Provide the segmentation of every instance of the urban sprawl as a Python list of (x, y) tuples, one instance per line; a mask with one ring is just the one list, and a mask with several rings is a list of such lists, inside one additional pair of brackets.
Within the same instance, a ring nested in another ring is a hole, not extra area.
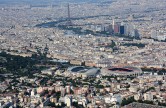
[(71, 4), (64, 3), (53, 5), (48, 5), (44, 4), (40, 5), (17, 4), (11, 5), (0, 4), (0, 108), (165, 108), (166, 106), (166, 21), (166, 13), (165, 0), (145, 0), (134, 0), (127, 2), (129, 0), (115, 0), (114, 2), (92, 3), (85, 3)]

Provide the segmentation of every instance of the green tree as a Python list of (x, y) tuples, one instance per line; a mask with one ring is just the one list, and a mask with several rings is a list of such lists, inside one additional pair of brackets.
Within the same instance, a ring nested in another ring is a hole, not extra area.
[(128, 99), (124, 98), (122, 101), (121, 105), (124, 106), (129, 104), (133, 102), (136, 102), (134, 98), (134, 96), (130, 97)]

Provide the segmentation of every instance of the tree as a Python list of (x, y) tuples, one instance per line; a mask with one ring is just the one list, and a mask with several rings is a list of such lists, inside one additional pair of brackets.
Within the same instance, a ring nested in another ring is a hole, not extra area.
[(104, 86), (102, 85), (96, 85), (96, 88), (104, 88)]
[(78, 102), (73, 102), (72, 105), (77, 108), (79, 108)]
[(63, 108), (67, 105), (66, 104), (62, 102), (61, 104), (61, 108)]
[(166, 103), (162, 103), (158, 102), (158, 105), (161, 106), (166, 106)]
[(150, 104), (154, 104), (153, 101), (150, 101), (146, 100), (142, 103)]
[(125, 97), (122, 101), (121, 105), (123, 106), (127, 105), (127, 101)]
[(152, 90), (156, 90), (155, 89), (154, 87), (151, 87), (145, 91), (145, 93)]
[(112, 40), (111, 48), (114, 48), (116, 45), (116, 43)]
[(57, 102), (58, 101), (61, 95), (61, 92), (60, 91), (55, 93), (55, 97), (57, 98)]
[(134, 96), (130, 97), (128, 99), (124, 98), (122, 101), (121, 105), (124, 106), (129, 104), (133, 102), (136, 102), (134, 98)]
[(158, 81), (158, 83), (161, 87), (162, 83), (163, 85), (162, 81)]
[(48, 106), (55, 107), (55, 103), (51, 102), (49, 102)]

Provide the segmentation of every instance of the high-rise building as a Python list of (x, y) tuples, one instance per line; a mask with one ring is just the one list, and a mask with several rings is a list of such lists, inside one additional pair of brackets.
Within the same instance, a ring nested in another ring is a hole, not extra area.
[(106, 28), (106, 32), (107, 31), (112, 34), (113, 32), (113, 30), (112, 25), (110, 25)]
[(113, 20), (112, 25), (113, 30), (114, 30), (115, 22), (114, 18)]
[(119, 32), (119, 25), (114, 25), (114, 34), (120, 33)]
[(120, 26), (120, 31), (119, 29), (120, 33), (121, 34), (125, 34), (125, 26)]
[(127, 30), (127, 24), (125, 22), (121, 22), (121, 26), (124, 26), (124, 35), (128, 36), (126, 35), (128, 35)]
[(127, 29), (126, 33), (127, 32), (126, 34), (132, 37), (136, 36), (135, 35), (135, 28), (132, 24), (128, 24)]

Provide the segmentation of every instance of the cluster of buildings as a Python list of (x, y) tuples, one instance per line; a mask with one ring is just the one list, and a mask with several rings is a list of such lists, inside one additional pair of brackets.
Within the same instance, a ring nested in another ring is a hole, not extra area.
[[(85, 64), (86, 66), (107, 67), (114, 65), (115, 66), (127, 66), (125, 65), (140, 67), (144, 67), (165, 68), (165, 42), (157, 42), (152, 39), (145, 39), (151, 36), (151, 30), (156, 26), (161, 29), (160, 32), (162, 33), (157, 33), (159, 38), (162, 38), (158, 40), (164, 40), (164, 22), (163, 20), (164, 14), (154, 12), (154, 15), (149, 18), (147, 16), (152, 13), (146, 13), (142, 15), (141, 13), (132, 13), (132, 14), (123, 12), (123, 14), (118, 15), (115, 7), (121, 5), (116, 3), (110, 7), (112, 10), (110, 11), (104, 6), (99, 7), (94, 4), (84, 4), (72, 5), (70, 10), (71, 14), (71, 19), (76, 16), (84, 17), (71, 21), (76, 25), (80, 25), (85, 30), (90, 29), (96, 32), (99, 31), (107, 31), (114, 34), (120, 34), (133, 37), (141, 37), (141, 40), (136, 40), (130, 41), (122, 37), (118, 38), (114, 36), (110, 35), (107, 37), (99, 36), (95, 36), (91, 34), (87, 35), (81, 35), (75, 34), (70, 31), (70, 36), (66, 34), (67, 30), (61, 30), (55, 27), (55, 28), (42, 27), (40, 28), (35, 27), (35, 25), (49, 22), (53, 21), (57, 21), (57, 22), (61, 19), (66, 18), (67, 12), (66, 5), (59, 5), (50, 9), (46, 9), (41, 7), (31, 7), (31, 8), (16, 6), (6, 7), (3, 5), (0, 11), (1, 15), (0, 32), (0, 42), (1, 42), (0, 46), (1, 50), (6, 50), (13, 54), (24, 56), (30, 56), (34, 53), (36, 53), (40, 50), (43, 51), (46, 45), (48, 46), (48, 57), (56, 58), (63, 60), (67, 60), (73, 64), (80, 65)], [(133, 44), (145, 44), (145, 47), (140, 48), (136, 46), (123, 46), (127, 43)], [(102, 16), (104, 12), (108, 13), (109, 11), (117, 15), (107, 14), (113, 16)], [(96, 17), (88, 17), (89, 13), (93, 14)], [(111, 47), (112, 41), (116, 44), (114, 48)], [(152, 18), (156, 15), (158, 19)], [(152, 37), (156, 38), (156, 33)], [(98, 11), (103, 9), (103, 12)], [(100, 15), (97, 18), (96, 15)], [(81, 13), (84, 12), (84, 15)]]
[(117, 22), (116, 19), (113, 19), (112, 22), (112, 24), (106, 24), (92, 25), (94, 24), (90, 25), (89, 26), (88, 30), (89, 29), (96, 32), (101, 32), (102, 34), (102, 32), (106, 34), (107, 33), (111, 35), (117, 35), (136, 38), (141, 38), (139, 34), (139, 32), (136, 27), (132, 24), (128, 22)]
[[(32, 28), (26, 27), (28, 28), (16, 28), (9, 31), (2, 35), (0, 39), (1, 44), (0, 45), (1, 50), (5, 50), (12, 54), (15, 54), (23, 56), (30, 56), (35, 53), (39, 50), (43, 53), (46, 46), (47, 44), (48, 50), (48, 57), (55, 58), (62, 60), (66, 60), (70, 62), (71, 64), (80, 65), (85, 64), (83, 65), (90, 66), (102, 67), (117, 66), (128, 66), (126, 65), (140, 67), (146, 67), (151, 68), (149, 67), (160, 68), (165, 68), (166, 59), (165, 56), (166, 52), (165, 45), (166, 43), (153, 41), (153, 39), (145, 39), (129, 41), (123, 38), (119, 38), (111, 36), (109, 37), (98, 37), (91, 35), (85, 35), (87, 36), (81, 35), (76, 35), (74, 34), (70, 36), (67, 36), (63, 33), (66, 31), (50, 28)], [(129, 44), (131, 43), (140, 44), (140, 43), (145, 45), (145, 47), (140, 47), (129, 45), (131, 46), (124, 46), (125, 43)], [(114, 48), (111, 47), (112, 43), (116, 43)], [(9, 35), (15, 33), (16, 32), (16, 35)], [(20, 30), (17, 32), (14, 30)]]
[[(1, 85), (5, 85), (3, 83), (8, 81), (7, 86), (13, 87), (8, 92), (6, 91), (2, 94), (0, 94), (0, 107), (4, 108), (6, 107), (15, 108), (19, 106), (26, 108), (33, 107), (37, 107), (41, 108), (46, 107), (52, 107), (61, 106), (71, 107), (75, 108), (78, 105), (87, 108), (93, 108), (97, 107), (106, 108), (110, 107), (111, 108), (120, 108), (123, 102), (124, 106), (124, 101), (131, 98), (135, 99), (132, 101), (141, 101), (146, 103), (148, 101), (154, 104), (158, 105), (158, 102), (162, 103), (166, 103), (166, 94), (165, 92), (166, 88), (166, 84), (165, 82), (166, 78), (164, 75), (160, 76), (152, 75), (148, 75), (136, 76), (132, 78), (129, 75), (124, 77), (120, 76), (104, 75), (100, 74), (92, 76), (85, 77), (78, 73), (83, 73), (83, 70), (79, 71), (81, 67), (76, 67), (69, 68), (62, 72), (58, 69), (59, 70), (54, 70), (54, 74), (50, 75), (48, 71), (52, 70), (53, 68), (49, 69), (47, 72), (34, 74), (35, 78), (22, 77), (14, 79), (17, 81), (17, 85), (13, 86), (9, 85), (14, 81), (10, 78), (1, 83)], [(26, 85), (26, 83), (30, 83), (33, 85)], [(43, 80), (46, 83), (42, 84)], [(84, 68), (84, 71), (88, 69)]]
[(151, 31), (151, 38), (162, 41), (165, 41), (166, 39), (166, 29), (156, 30), (155, 29)]
[[(48, 8), (38, 6), (34, 7), (20, 6), (10, 6), (0, 5), (0, 50), (3, 50), (13, 55), (27, 56), (31, 56), (40, 52), (43, 53), (46, 51), (49, 58), (57, 59), (62, 62), (69, 63), (76, 66), (63, 70), (56, 68), (52, 68), (48, 70), (44, 70), (40, 73), (34, 73), (35, 78), (20, 77), (10, 74), (5, 75), (7, 79), (0, 83), (0, 107), (4, 108), (8, 107), (13, 108), (20, 106), (25, 108), (57, 106), (75, 107), (79, 105), (84, 107), (93, 108), (99, 107), (104, 108), (119, 108), (124, 101), (123, 100), (132, 98), (136, 101), (142, 100), (145, 103), (149, 101), (157, 105), (160, 103), (166, 103), (166, 79), (165, 75), (159, 76), (142, 75), (142, 70), (139, 68), (149, 68), (166, 69), (166, 42), (160, 42), (166, 40), (165, 31), (165, 1), (163, 0), (155, 1), (157, 0), (141, 0), (140, 4), (137, 0), (132, 0), (130, 3), (125, 0), (120, 2), (114, 2), (108, 5), (88, 4), (88, 3), (72, 5), (71, 10), (71, 18), (81, 16), (72, 22), (83, 30), (91, 30), (97, 32), (102, 32), (112, 34), (107, 37), (102, 36), (96, 36), (91, 34), (83, 35), (76, 34), (71, 31), (62, 30), (56, 27), (36, 27), (37, 24), (48, 23), (55, 26), (54, 21), (58, 23), (61, 19), (65, 19), (67, 14), (65, 5), (61, 4), (54, 7)], [(123, 107), (138, 106), (144, 106), (144, 104), (133, 103), (128, 106)], [(129, 39), (124, 37), (130, 37), (141, 38), (141, 40)], [(112, 35), (119, 35), (122, 37), (117, 37)], [(90, 67), (79, 66), (77, 65), (84, 65)], [(141, 47), (140, 48), (140, 44), (145, 46)], [(45, 49), (47, 46), (47, 51)]]
[(67, 74), (66, 72), (65, 76), (75, 76), (85, 78), (90, 77), (94, 77), (102, 75), (105, 76), (123, 76), (121, 77), (130, 76), (138, 76), (142, 74), (142, 70), (140, 68), (132, 67), (116, 67), (100, 68), (102, 69), (98, 68), (92, 68), (81, 66), (76, 66), (72, 67), (69, 67), (67, 70)]

